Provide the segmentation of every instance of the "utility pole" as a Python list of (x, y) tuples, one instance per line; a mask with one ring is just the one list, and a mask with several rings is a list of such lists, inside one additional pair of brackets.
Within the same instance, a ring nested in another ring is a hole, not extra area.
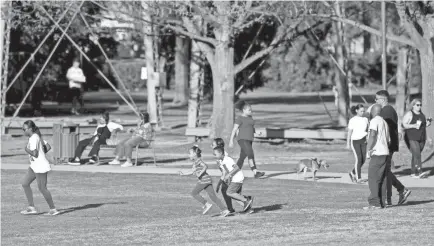
[(381, 3), (381, 15), (382, 23), (381, 27), (382, 35), (382, 85), (384, 90), (387, 90), (387, 65), (386, 46), (386, 4), (385, 0), (382, 0)]
[(5, 114), (6, 100), (6, 96), (5, 89), (7, 88), (8, 66), (9, 54), (10, 38), (11, 18), (10, 14), (11, 14), (10, 10), (12, 2), (10, 1), (2, 1), (0, 4), (0, 11), (1, 15), (0, 20), (0, 81), (1, 85), (0, 96), (1, 100), (0, 113), (0, 133), (1, 135), (5, 134), (5, 126), (4, 122)]

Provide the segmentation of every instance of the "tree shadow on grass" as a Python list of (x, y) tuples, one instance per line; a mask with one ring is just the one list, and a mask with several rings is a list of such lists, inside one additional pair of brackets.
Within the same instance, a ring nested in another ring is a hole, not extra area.
[(76, 211), (89, 209), (96, 208), (100, 207), (104, 205), (119, 204), (125, 204), (128, 202), (113, 202), (111, 203), (104, 203), (88, 204), (80, 206), (68, 208), (63, 209), (59, 209), (60, 214), (66, 214), (71, 212), (75, 212)]
[(265, 179), (269, 178), (283, 175), (288, 174), (293, 174), (298, 172), (294, 171), (288, 172), (290, 171), (286, 172), (280, 172), (276, 173), (266, 174), (262, 177), (259, 179)]
[[(189, 159), (187, 158), (172, 158), (170, 159), (159, 159), (161, 160), (156, 159), (157, 166), (159, 164), (164, 164), (176, 162), (181, 161), (185, 161)], [(144, 158), (139, 158), (138, 161), (138, 166), (141, 165), (147, 166), (145, 165), (150, 164), (154, 164), (153, 157), (148, 157)], [(146, 161), (144, 160), (147, 159)]]
[(404, 204), (398, 206), (411, 206), (423, 204), (432, 203), (434, 202), (434, 199), (430, 199), (432, 200), (416, 201), (408, 201)]
[(283, 203), (285, 204), (277, 204), (269, 205), (261, 207), (253, 208), (253, 209), (255, 213), (262, 212), (266, 212), (279, 210), (283, 208), (283, 207), (287, 205), (287, 203)]

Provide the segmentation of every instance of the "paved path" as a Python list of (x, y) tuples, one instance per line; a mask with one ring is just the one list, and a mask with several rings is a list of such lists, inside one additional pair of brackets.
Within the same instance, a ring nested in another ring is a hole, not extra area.
[[(89, 165), (74, 166), (64, 165), (52, 165), (52, 169), (56, 171), (94, 172), (107, 173), (132, 173), (136, 174), (140, 173), (147, 174), (166, 174), (171, 175), (176, 174), (180, 171), (187, 171), (191, 169), (189, 168), (180, 169), (178, 168), (164, 167), (152, 165), (127, 168), (123, 168), (118, 165), (103, 165), (99, 166)], [(339, 183), (352, 184), (352, 183), (347, 173), (317, 172), (317, 182)], [(408, 176), (402, 176), (398, 178), (405, 186), (410, 188), (415, 187), (425, 187), (434, 188), (434, 175), (426, 179), (415, 179)], [(300, 179), (297, 179), (297, 175), (295, 172), (269, 171), (264, 170), (267, 174), (265, 178), (289, 180), (302, 180), (303, 174), (300, 175)], [(24, 170), (28, 168), (28, 164), (11, 164), (1, 163), (1, 169), (12, 170)], [(220, 171), (215, 169), (209, 169), (209, 174), (213, 176), (220, 176)], [(246, 177), (253, 178), (253, 173), (245, 169), (244, 174)], [(309, 172), (308, 175), (308, 180), (304, 182), (313, 182)], [(367, 174), (362, 174), (362, 179), (367, 179)], [(366, 183), (360, 185), (367, 185)], [(183, 163), (186, 165), (189, 163)]]

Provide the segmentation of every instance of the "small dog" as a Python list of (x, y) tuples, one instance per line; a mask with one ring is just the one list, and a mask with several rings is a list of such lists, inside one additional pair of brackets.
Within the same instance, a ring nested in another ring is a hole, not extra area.
[(309, 159), (303, 159), (299, 161), (298, 166), (297, 175), (297, 179), (299, 179), (299, 173), (304, 172), (304, 179), (306, 179), (306, 174), (309, 169), (310, 169), (313, 175), (313, 181), (316, 181), (316, 173), (320, 168), (322, 165), (326, 170), (329, 166), (325, 160), (317, 160), (317, 158), (311, 158)]

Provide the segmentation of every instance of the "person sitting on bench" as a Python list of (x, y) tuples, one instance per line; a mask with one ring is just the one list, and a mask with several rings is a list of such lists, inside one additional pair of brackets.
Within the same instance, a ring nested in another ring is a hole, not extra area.
[(98, 162), (98, 156), (101, 145), (107, 145), (106, 141), (111, 137), (111, 132), (116, 129), (124, 130), (122, 126), (113, 122), (109, 122), (109, 113), (105, 111), (101, 116), (99, 124), (96, 129), (92, 137), (80, 141), (77, 146), (75, 152), (75, 157), (67, 164), (72, 165), (81, 165), (81, 156), (86, 147), (92, 143), (92, 148), (88, 156), (91, 157), (89, 162), (94, 164)]
[(136, 129), (129, 129), (129, 132), (133, 133), (131, 136), (123, 140), (117, 145), (114, 153), (116, 158), (108, 164), (112, 165), (116, 165), (120, 164), (120, 159), (125, 156), (127, 160), (121, 167), (129, 167), (133, 166), (132, 160), (132, 152), (135, 147), (144, 142), (146, 148), (150, 143), (152, 139), (153, 128), (149, 122), (149, 114), (146, 112), (140, 114), (141, 120)]

